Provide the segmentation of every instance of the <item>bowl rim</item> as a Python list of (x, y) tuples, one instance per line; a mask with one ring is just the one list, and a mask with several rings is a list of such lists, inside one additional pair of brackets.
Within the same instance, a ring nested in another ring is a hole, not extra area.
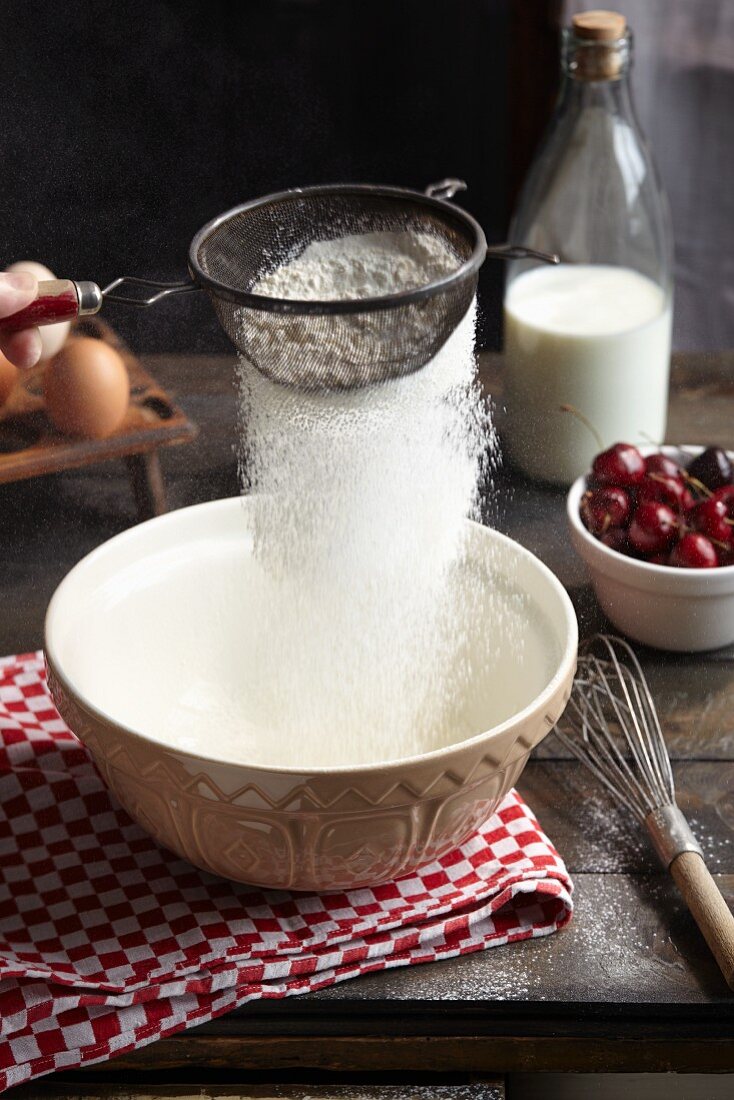
[(436, 763), (460, 751), (470, 750), (483, 742), (500, 736), (533, 714), (542, 710), (574, 672), (578, 647), (578, 622), (574, 608), (566, 589), (551, 569), (535, 555), (515, 540), (480, 523), (470, 520), (465, 521), (470, 527), (487, 531), (502, 544), (511, 545), (520, 557), (530, 561), (553, 587), (563, 607), (566, 639), (556, 670), (541, 692), (526, 706), (501, 723), (464, 740), (425, 753), (359, 765), (312, 766), (290, 767), (233, 761), (225, 758), (196, 752), (163, 742), (126, 725), (90, 701), (62, 669), (54, 641), (55, 622), (66, 585), (74, 575), (88, 567), (106, 552), (111, 545), (134, 540), (139, 532), (154, 524), (160, 529), (164, 524), (179, 521), (182, 515), (200, 510), (223, 511), (242, 506), (243, 496), (238, 496), (200, 503), (176, 510), (135, 525), (102, 543), (83, 558), (64, 576), (51, 597), (44, 620), (44, 658), (48, 668), (70, 698), (97, 721), (110, 726), (142, 743), (198, 762), (248, 770), (253, 772), (295, 776), (324, 776), (377, 773)]
[[(697, 582), (710, 585), (714, 579), (729, 580), (734, 579), (734, 564), (718, 566), (714, 569), (684, 569), (680, 567), (651, 563), (625, 555), (605, 545), (588, 531), (581, 520), (579, 509), (581, 499), (588, 486), (588, 474), (584, 474), (575, 480), (568, 490), (566, 501), (567, 516), (572, 529), (598, 555), (600, 563), (606, 561), (613, 567), (617, 566), (640, 576), (667, 578), (677, 577), (688, 586)], [(693, 459), (707, 448), (698, 444), (643, 444), (636, 447), (645, 456), (658, 452), (674, 457), (682, 452), (687, 452)], [(734, 463), (734, 451), (726, 450), (727, 454)]]

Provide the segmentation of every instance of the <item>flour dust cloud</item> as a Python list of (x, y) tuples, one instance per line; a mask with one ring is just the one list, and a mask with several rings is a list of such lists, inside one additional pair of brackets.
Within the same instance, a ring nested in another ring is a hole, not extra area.
[[(473, 306), (449, 339), (423, 370), (366, 389), (307, 393), (272, 382), (242, 357), (238, 368), (240, 469), (244, 488), (254, 506), (254, 555), (258, 582), (250, 586), (249, 611), (256, 628), (246, 655), (249, 682), (258, 684), (260, 712), (267, 712), (273, 737), (288, 746), (284, 766), (345, 765), (400, 758), (447, 744), (478, 730), (456, 728), (470, 671), (459, 604), (475, 598), (463, 567), (464, 520), (476, 512), (479, 481), (493, 440), (487, 412), (476, 381), (474, 347), (475, 310)], [(457, 260), (439, 238), (413, 232), (381, 232), (313, 243), (299, 256), (262, 278), (254, 291), (278, 297), (321, 299), (374, 297), (425, 284), (455, 269)], [(290, 331), (277, 334), (290, 356), (299, 331), (296, 322)], [(363, 317), (354, 317), (354, 340), (369, 340)]]

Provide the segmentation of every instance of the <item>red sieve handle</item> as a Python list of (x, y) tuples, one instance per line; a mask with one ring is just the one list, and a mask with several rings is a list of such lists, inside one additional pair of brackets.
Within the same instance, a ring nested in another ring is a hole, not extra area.
[(13, 332), (30, 327), (48, 325), (72, 319), (79, 315), (96, 313), (102, 304), (102, 295), (95, 283), (77, 283), (71, 280), (39, 281), (37, 297), (26, 307), (9, 316), (0, 319), (0, 331)]

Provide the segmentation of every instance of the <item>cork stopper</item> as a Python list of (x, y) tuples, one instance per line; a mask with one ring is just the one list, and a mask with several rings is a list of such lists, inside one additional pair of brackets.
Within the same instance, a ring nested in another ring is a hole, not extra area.
[(599, 42), (605, 42), (616, 41), (624, 37), (626, 30), (626, 20), (623, 14), (607, 10), (594, 10), (586, 12), (578, 13), (572, 17), (572, 24), (574, 32), (577, 38)]
[(587, 81), (601, 81), (617, 79), (623, 70), (626, 58), (626, 42), (627, 26), (625, 16), (617, 12), (605, 10), (595, 10), (575, 14), (572, 18), (572, 32), (577, 44), (573, 72), (576, 79)]

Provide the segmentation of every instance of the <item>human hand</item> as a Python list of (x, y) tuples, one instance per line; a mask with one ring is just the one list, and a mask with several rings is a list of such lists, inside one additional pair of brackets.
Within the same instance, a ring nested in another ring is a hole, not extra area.
[[(0, 273), (0, 318), (10, 316), (30, 304), (36, 298), (38, 282), (35, 276), (27, 272), (14, 272), (12, 273)], [(4, 334), (0, 330), (0, 351), (15, 365), (22, 368), (30, 368), (40, 359), (42, 345), (38, 328), (32, 327), (21, 331)]]

